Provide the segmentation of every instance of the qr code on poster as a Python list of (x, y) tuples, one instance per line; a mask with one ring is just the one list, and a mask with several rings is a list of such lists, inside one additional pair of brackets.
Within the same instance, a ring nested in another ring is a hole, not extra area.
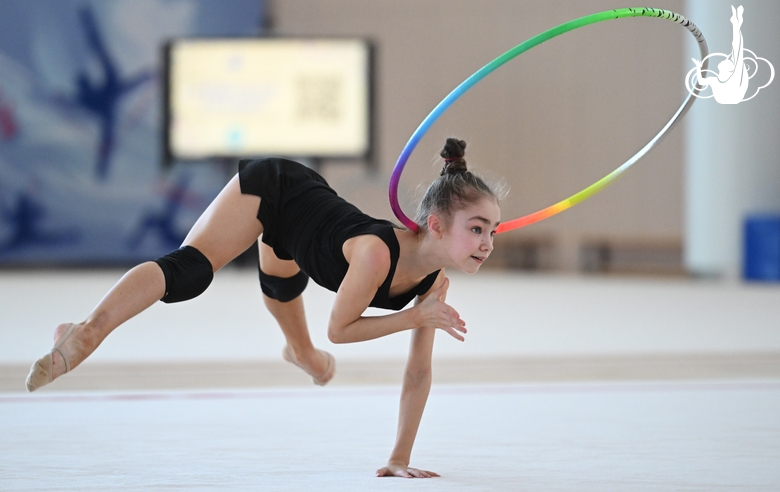
[(340, 78), (333, 76), (304, 76), (297, 79), (297, 116), (299, 120), (310, 122), (335, 122), (341, 117), (341, 104), (342, 84)]

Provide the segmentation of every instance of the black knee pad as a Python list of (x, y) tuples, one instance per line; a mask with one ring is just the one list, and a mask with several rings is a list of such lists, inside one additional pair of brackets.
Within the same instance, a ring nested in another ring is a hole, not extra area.
[(198, 296), (204, 292), (210, 284), (213, 278), (213, 268), (209, 260), (196, 248), (189, 246), (184, 246), (163, 257), (154, 260), (160, 267), (164, 273), (166, 285), (166, 292), (161, 301), (168, 303), (181, 302)]
[(289, 302), (301, 295), (307, 285), (309, 278), (303, 271), (299, 271), (295, 276), (287, 278), (278, 277), (265, 274), (261, 269), (258, 268), (261, 287), (263, 293), (270, 298), (283, 302)]

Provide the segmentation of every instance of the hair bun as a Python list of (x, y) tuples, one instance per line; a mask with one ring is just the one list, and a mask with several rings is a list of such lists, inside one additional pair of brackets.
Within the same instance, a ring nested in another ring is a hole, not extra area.
[(458, 174), (468, 172), (466, 160), (464, 158), (466, 145), (465, 141), (454, 138), (447, 138), (445, 145), (440, 154), (444, 159), (445, 163), (440, 174), (440, 175), (451, 174)]

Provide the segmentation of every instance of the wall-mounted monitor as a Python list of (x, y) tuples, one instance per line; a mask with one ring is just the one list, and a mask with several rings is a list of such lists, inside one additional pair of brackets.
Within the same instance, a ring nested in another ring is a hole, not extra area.
[(323, 38), (252, 38), (206, 39), (176, 39), (166, 46), (165, 142), (166, 160), (195, 160), (226, 157), (239, 158), (275, 155), (320, 158), (370, 158), (372, 137), (372, 46), (365, 39)]

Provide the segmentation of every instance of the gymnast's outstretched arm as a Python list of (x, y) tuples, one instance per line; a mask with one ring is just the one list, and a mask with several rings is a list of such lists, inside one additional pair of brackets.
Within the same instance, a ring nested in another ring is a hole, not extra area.
[[(395, 445), (387, 464), (376, 472), (377, 476), (396, 476), (408, 478), (414, 477), (419, 478), (438, 477), (438, 473), (409, 467), (412, 449), (429, 393), (432, 379), (431, 362), (433, 345), (435, 334), (435, 328), (418, 328), (413, 331), (408, 359), (405, 370), (399, 412), (398, 430)], [(417, 306), (427, 297), (443, 292), (439, 300), (443, 302), (446, 296), (446, 290), (441, 289), (447, 284), (443, 269), (430, 291), (416, 300)]]

